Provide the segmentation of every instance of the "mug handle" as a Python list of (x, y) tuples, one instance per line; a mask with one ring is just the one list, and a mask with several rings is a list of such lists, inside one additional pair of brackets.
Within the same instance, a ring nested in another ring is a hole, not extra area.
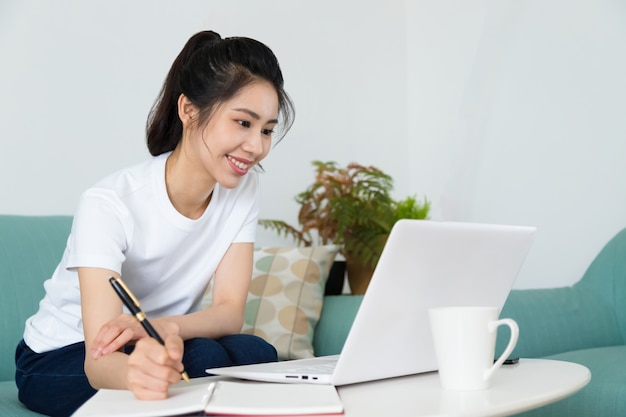
[(502, 325), (506, 325), (510, 327), (511, 333), (509, 343), (504, 351), (496, 361), (489, 369), (485, 371), (485, 375), (484, 377), (485, 381), (489, 380), (495, 371), (495, 370), (499, 368), (510, 355), (515, 347), (518, 340), (519, 334), (519, 329), (517, 324), (514, 320), (509, 318), (489, 322), (488, 327), (489, 332), (493, 332), (497, 330), (498, 327)]

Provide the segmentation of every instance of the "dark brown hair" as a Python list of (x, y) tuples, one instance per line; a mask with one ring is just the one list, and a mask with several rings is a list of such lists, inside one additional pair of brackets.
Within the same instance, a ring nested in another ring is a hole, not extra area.
[(176, 147), (182, 136), (182, 123), (179, 118), (177, 104), (179, 96), (183, 93), (200, 111), (198, 123), (202, 124), (206, 123), (217, 106), (233, 97), (243, 88), (262, 79), (272, 84), (277, 91), (281, 125), (280, 140), (292, 125), (295, 112), (291, 100), (284, 90), (284, 81), (278, 61), (272, 51), (262, 43), (253, 39), (243, 37), (221, 38), (219, 34), (212, 31), (203, 31), (192, 36), (172, 64), (159, 95), (152, 108), (146, 124), (147, 144), (150, 153), (155, 156), (172, 150)]

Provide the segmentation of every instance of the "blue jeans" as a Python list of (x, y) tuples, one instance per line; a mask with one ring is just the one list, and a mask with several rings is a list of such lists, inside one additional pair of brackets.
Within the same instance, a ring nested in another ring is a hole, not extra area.
[[(16, 382), (19, 392), (19, 400), (31, 410), (55, 417), (65, 417), (70, 415), (97, 392), (89, 383), (84, 371), (85, 346), (83, 341), (55, 350), (39, 354), (31, 350), (22, 339), (16, 350)], [(190, 378), (208, 376), (204, 369), (211, 367), (218, 367), (277, 361), (277, 354), (275, 348), (260, 338), (252, 335), (236, 334), (216, 340), (198, 338), (185, 341), (183, 364)]]

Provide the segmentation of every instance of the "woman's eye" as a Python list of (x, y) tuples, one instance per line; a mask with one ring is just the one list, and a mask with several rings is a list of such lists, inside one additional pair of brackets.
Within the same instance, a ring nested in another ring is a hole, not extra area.
[(251, 127), (251, 123), (248, 121), (243, 120), (239, 120), (238, 123), (242, 126), (246, 128), (250, 128)]
[(263, 134), (267, 136), (271, 136), (272, 135), (274, 131), (271, 129), (263, 129), (262, 131), (262, 135)]

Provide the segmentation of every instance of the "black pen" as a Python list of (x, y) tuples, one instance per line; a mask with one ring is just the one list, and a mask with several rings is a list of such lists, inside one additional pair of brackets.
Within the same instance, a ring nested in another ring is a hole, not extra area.
[[(148, 320), (144, 312), (140, 309), (140, 305), (137, 299), (123, 282), (122, 280), (110, 276), (109, 281), (124, 304), (135, 318), (140, 322), (148, 334), (150, 336), (156, 340), (162, 345), (165, 345), (164, 341), (157, 332)], [(189, 383), (190, 381), (187, 373), (183, 370), (181, 373), (182, 378)]]

